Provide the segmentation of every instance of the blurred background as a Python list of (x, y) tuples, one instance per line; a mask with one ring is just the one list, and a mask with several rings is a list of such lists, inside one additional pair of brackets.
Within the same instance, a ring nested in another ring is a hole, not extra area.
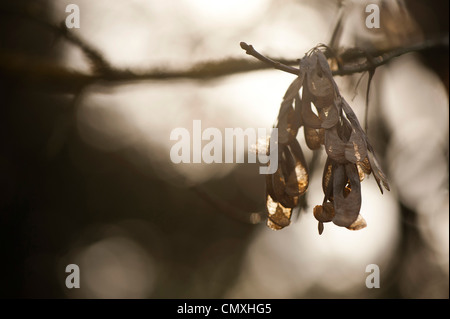
[[(323, 150), (314, 157), (311, 152), (305, 154), (313, 169), (306, 199), (308, 207), (293, 216), (291, 226), (276, 232), (265, 227), (265, 177), (258, 174), (259, 164), (173, 164), (170, 160), (170, 131), (181, 126), (191, 131), (193, 120), (202, 120), (202, 128), (270, 128), (275, 123), (281, 99), (294, 76), (277, 70), (242, 71), (219, 76), (213, 67), (237, 60), (252, 60), (238, 45), (243, 40), (267, 56), (296, 61), (315, 45), (328, 42), (340, 20), (339, 46), (381, 52), (448, 34), (448, 1), (375, 1), (289, 0), (281, 3), (273, 0), (225, 1), (189, 0), (170, 1), (124, 0), (1, 1), (0, 8), (0, 205), (1, 297), (16, 298), (449, 298), (449, 260), (448, 45), (402, 55), (377, 69), (371, 85), (368, 134), (391, 184), (391, 191), (381, 195), (372, 175), (362, 183), (362, 214), (369, 226), (356, 232), (328, 224), (320, 237), (311, 209), (322, 202), (321, 177), (325, 158)], [(59, 28), (69, 14), (64, 11), (69, 3), (80, 7), (80, 28), (66, 31), (96, 51), (113, 68), (134, 75), (123, 81), (114, 80), (86, 55), (87, 50)], [(335, 78), (344, 96), (364, 124), (367, 75), (356, 75)], [(200, 65), (210, 74), (204, 77), (138, 78), (141, 74), (182, 71)], [(365, 6), (371, 2), (380, 5), (380, 29), (365, 28)], [(81, 272), (81, 289), (66, 289), (67, 264), (78, 264)], [(380, 289), (368, 289), (365, 285), (368, 264), (378, 264), (381, 272)], [(213, 61), (209, 70), (203, 63)]]

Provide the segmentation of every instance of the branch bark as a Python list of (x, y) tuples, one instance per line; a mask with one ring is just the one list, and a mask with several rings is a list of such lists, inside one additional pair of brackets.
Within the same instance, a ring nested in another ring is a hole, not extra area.
[[(366, 57), (366, 62), (360, 64), (344, 65), (338, 69), (331, 72), (335, 76), (341, 76), (354, 74), (372, 70), (387, 63), (394, 58), (410, 52), (415, 52), (431, 48), (442, 46), (448, 47), (449, 38), (447, 34), (445, 36), (433, 39), (431, 39), (404, 47), (394, 49), (388, 52), (371, 54), (360, 50), (355, 50), (353, 54), (351, 54), (353, 59), (370, 56), (373, 58), (367, 59)], [(246, 42), (241, 42), (240, 45), (242, 49), (246, 51), (247, 54), (252, 56), (264, 63), (272, 66), (273, 68), (278, 69), (291, 74), (298, 75), (299, 71), (297, 68), (275, 61), (264, 56), (254, 49), (252, 45), (248, 45)]]
[[(88, 74), (73, 70), (63, 66), (53, 64), (48, 61), (43, 61), (35, 57), (27, 56), (20, 52), (12, 52), (0, 50), (0, 71), (20, 80), (33, 81), (41, 85), (47, 85), (56, 91), (69, 92), (75, 92), (85, 86), (97, 81), (114, 82), (124, 82), (148, 80), (160, 81), (177, 79), (204, 80), (245, 72), (275, 68), (296, 75), (300, 70), (292, 65), (298, 65), (299, 60), (273, 59), (266, 57), (244, 42), (240, 43), (241, 47), (248, 54), (254, 57), (259, 61), (252, 61), (248, 59), (231, 58), (224, 60), (207, 62), (195, 65), (184, 70), (153, 69), (138, 73), (130, 70), (113, 68), (100, 52), (66, 29), (62, 24), (54, 25), (35, 16), (23, 13), (2, 10), (0, 14), (12, 14), (35, 22), (80, 48), (91, 62), (93, 67), (93, 72)], [(341, 76), (368, 71), (385, 64), (394, 58), (404, 54), (441, 46), (448, 47), (448, 34), (444, 36), (404, 47), (394, 49), (388, 52), (365, 52), (353, 49), (346, 51), (346, 61), (349, 57), (354, 59), (365, 58), (365, 63), (343, 63), (341, 67), (333, 71), (333, 75)]]

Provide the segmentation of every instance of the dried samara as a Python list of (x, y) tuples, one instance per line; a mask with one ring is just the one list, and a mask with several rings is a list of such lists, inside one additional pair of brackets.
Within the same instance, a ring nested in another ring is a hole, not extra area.
[(367, 224), (360, 214), (361, 202), (361, 189), (360, 184), (366, 175), (372, 173), (382, 193), (382, 186), (389, 190), (388, 182), (376, 159), (373, 149), (353, 110), (341, 95), (332, 75), (327, 59), (321, 49), (315, 48), (300, 60), (300, 70), (298, 76), (291, 84), (285, 94), (280, 108), (276, 127), (278, 131), (278, 168), (275, 173), (266, 176), (266, 204), (268, 212), (267, 226), (277, 231), (289, 225), (293, 209), (299, 204), (299, 199), (308, 189), (309, 175), (305, 158), (297, 138), (298, 131), (302, 126), (306, 145), (312, 150), (320, 149), (323, 144), (327, 157), (323, 173), (322, 184), (324, 195), (323, 203), (314, 207), (313, 213), (319, 224), (319, 234), (323, 233), (324, 223), (329, 222), (353, 230), (363, 229)]

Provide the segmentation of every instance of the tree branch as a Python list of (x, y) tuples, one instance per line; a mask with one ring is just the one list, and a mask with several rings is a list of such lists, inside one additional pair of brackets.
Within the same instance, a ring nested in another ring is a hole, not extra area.
[[(427, 40), (404, 47), (394, 49), (388, 52), (380, 54), (368, 54), (373, 57), (370, 61), (366, 61), (365, 63), (349, 66), (344, 66), (342, 69), (333, 71), (333, 75), (341, 76), (364, 72), (369, 71), (374, 68), (378, 67), (387, 63), (394, 58), (402, 55), (408, 53), (421, 51), (432, 48), (441, 47), (449, 47), (449, 38), (447, 33), (447, 35), (440, 37)], [(366, 52), (363, 56), (367, 54)]]
[[(98, 50), (87, 44), (80, 38), (65, 28), (63, 24), (57, 26), (42, 19), (38, 16), (27, 13), (13, 11), (2, 8), (0, 14), (9, 14), (28, 19), (42, 26), (80, 48), (91, 62), (94, 68), (92, 74), (83, 73), (34, 57), (27, 56), (22, 53), (0, 50), (0, 71), (20, 80), (32, 81), (39, 85), (48, 86), (56, 91), (73, 93), (85, 86), (97, 81), (114, 82), (124, 82), (148, 80), (156, 80), (156, 81), (177, 79), (204, 80), (245, 72), (275, 68), (298, 76), (299, 69), (292, 65), (298, 65), (299, 60), (273, 59), (264, 56), (255, 50), (251, 45), (241, 42), (241, 47), (248, 54), (254, 57), (259, 61), (233, 58), (217, 61), (204, 62), (183, 70), (153, 69), (138, 73), (130, 70), (113, 68)], [(448, 46), (448, 34), (446, 36), (418, 43), (386, 52), (363, 52), (362, 50), (350, 49), (337, 56), (343, 60), (342, 66), (332, 71), (333, 75), (340, 76), (368, 71), (384, 64), (396, 57), (406, 53), (418, 51), (440, 46)], [(365, 59), (365, 63), (355, 63), (359, 59)], [(367, 59), (368, 55), (374, 58)]]
[(81, 39), (74, 33), (69, 31), (65, 25), (63, 20), (58, 26), (41, 18), (41, 16), (31, 11), (20, 11), (6, 7), (0, 8), (0, 15), (8, 15), (27, 20), (43, 27), (58, 36), (63, 38), (67, 41), (80, 48), (91, 62), (95, 72), (98, 73), (109, 73), (112, 69), (111, 65), (103, 58), (102, 54)]
[[(332, 75), (339, 76), (350, 75), (355, 73), (359, 73), (372, 70), (387, 63), (394, 58), (410, 52), (414, 52), (436, 47), (443, 46), (448, 47), (449, 41), (448, 35), (445, 36), (410, 45), (405, 47), (394, 49), (388, 52), (380, 54), (372, 54), (359, 50), (350, 49), (349, 51), (343, 53), (343, 55), (347, 55), (347, 58), (355, 59), (370, 56), (374, 57), (370, 59), (366, 58), (366, 62), (358, 64), (344, 65), (340, 68), (332, 71)], [(298, 75), (299, 69), (281, 63), (268, 58), (264, 56), (255, 50), (252, 45), (249, 45), (242, 41), (239, 46), (246, 51), (246, 53), (267, 64), (272, 66), (273, 68), (278, 69), (291, 74)], [(349, 54), (347, 53), (353, 51)]]
[(252, 56), (256, 58), (262, 62), (270, 65), (274, 68), (277, 69), (296, 75), (300, 74), (299, 73), (299, 69), (289, 66), (273, 60), (264, 56), (255, 50), (252, 45), (248, 45), (248, 44), (244, 42), (240, 42), (240, 45), (242, 49), (246, 51), (247, 54)]

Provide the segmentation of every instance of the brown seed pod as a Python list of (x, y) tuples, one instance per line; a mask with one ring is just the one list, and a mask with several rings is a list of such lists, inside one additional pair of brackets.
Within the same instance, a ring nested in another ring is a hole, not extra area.
[(333, 172), (333, 164), (332, 160), (328, 157), (327, 158), (324, 168), (322, 179), (322, 189), (325, 195), (325, 197), (324, 201), (327, 201), (332, 199), (333, 193), (333, 180), (332, 176)]
[(322, 120), (312, 111), (311, 107), (311, 103), (303, 103), (302, 114), (302, 119), (303, 125), (309, 127), (309, 128), (318, 129), (322, 128)]
[(290, 124), (292, 127), (292, 131), (296, 130), (295, 131), (295, 136), (297, 135), (298, 131), (299, 128), (303, 125), (302, 112), (302, 101), (300, 96), (298, 92), (297, 91), (297, 95), (294, 98), (294, 111), (293, 115), (290, 119)]
[(348, 162), (347, 158), (345, 156), (345, 152), (346, 142), (343, 141), (338, 134), (337, 127), (330, 128), (332, 129), (325, 130), (325, 136), (324, 140), (325, 150), (329, 157), (333, 160), (338, 163), (344, 164)]
[(290, 124), (290, 120), (293, 116), (294, 110), (292, 106), (293, 100), (286, 100), (282, 102), (279, 112), (278, 118), (278, 122), (276, 127), (278, 128), (278, 143), (284, 145), (288, 143), (290, 139), (295, 138), (298, 132), (292, 132), (292, 128)]
[(318, 220), (318, 227), (319, 234), (320, 236), (323, 232), (324, 228), (324, 223), (332, 221), (335, 215), (334, 208), (333, 204), (330, 202), (324, 202), (324, 204), (315, 206), (313, 210), (314, 217)]
[(305, 74), (304, 72), (300, 72), (299, 76), (296, 78), (294, 80), (290, 85), (284, 95), (283, 100), (293, 100), (300, 90), (303, 84)]
[(272, 179), (272, 183), (274, 195), (273, 199), (278, 202), (283, 206), (289, 208), (295, 208), (298, 204), (298, 196), (289, 194), (286, 190), (287, 190), (287, 184), (285, 179), (282, 174), (280, 169), (276, 169), (278, 170), (273, 174)]
[(357, 218), (350, 226), (346, 227), (346, 228), (350, 230), (359, 230), (364, 228), (368, 225), (367, 224), (364, 218), (360, 215), (359, 214)]
[(279, 230), (289, 225), (292, 212), (292, 209), (284, 207), (279, 203), (273, 200), (270, 195), (267, 194), (266, 199), (266, 204), (268, 211), (268, 215), (267, 226), (274, 230)]
[(382, 193), (382, 185), (389, 190), (387, 180), (376, 158), (372, 147), (355, 114), (349, 105), (340, 94), (325, 55), (318, 48), (314, 48), (300, 60), (300, 69), (298, 77), (292, 82), (285, 93), (279, 110), (277, 126), (278, 130), (279, 158), (278, 168), (274, 174), (266, 176), (266, 204), (268, 212), (267, 227), (276, 230), (289, 226), (293, 208), (299, 204), (299, 198), (306, 192), (309, 182), (309, 176), (305, 157), (296, 138), (300, 127), (304, 126), (304, 138), (309, 149), (317, 150), (324, 144), (327, 157), (322, 178), (322, 189), (324, 193), (323, 203), (314, 207), (313, 213), (318, 222), (319, 235), (324, 231), (324, 223), (331, 222), (338, 226), (346, 227), (351, 230), (358, 230), (366, 227), (366, 222), (360, 214), (361, 202), (361, 182), (367, 174), (373, 174)]
[(327, 107), (322, 108), (319, 112), (319, 116), (322, 121), (321, 127), (325, 129), (329, 129), (333, 127), (338, 123), (339, 119), (338, 109), (337, 108), (334, 102)]
[(308, 90), (311, 95), (311, 99), (318, 109), (320, 109), (329, 105), (333, 102), (335, 96), (335, 92), (334, 87), (332, 80), (326, 76), (324, 71), (319, 64), (316, 64), (316, 68), (310, 72), (307, 76), (307, 80)]
[(381, 169), (376, 158), (374, 153), (370, 151), (368, 153), (368, 160), (370, 164), (373, 174), (381, 192), (383, 194), (383, 190), (381, 186), (380, 181), (382, 182), (385, 188), (386, 188), (389, 192), (390, 188), (385, 175)]
[(325, 205), (318, 205), (314, 207), (313, 212), (315, 218), (319, 221), (324, 223), (332, 221), (335, 215), (333, 204), (329, 202), (327, 202), (323, 204)]
[[(354, 223), (358, 217), (361, 205), (361, 194), (359, 177), (355, 164), (344, 164), (337, 165), (333, 175), (333, 193), (335, 216), (333, 219), (333, 223), (339, 226), (348, 227)], [(346, 189), (347, 184), (351, 185)]]
[(291, 151), (294, 157), (295, 161), (295, 165), (294, 170), (290, 172), (286, 193), (296, 194), (296, 196), (300, 196), (304, 194), (308, 188), (309, 182), (309, 176), (308, 171), (307, 164), (302, 151), (300, 145), (296, 139), (291, 141), (289, 145)]
[(345, 158), (350, 162), (355, 163), (363, 161), (366, 158), (367, 154), (367, 149), (366, 144), (364, 138), (360, 133), (355, 130), (351, 133), (349, 140), (345, 145)]
[(307, 146), (312, 150), (316, 150), (320, 148), (324, 143), (324, 139), (325, 131), (324, 129), (320, 129), (318, 130), (308, 127), (304, 126), (304, 135)]
[(371, 168), (370, 163), (367, 156), (362, 161), (358, 162), (358, 165), (365, 174), (369, 175), (371, 172)]
[(279, 158), (277, 170), (272, 174), (266, 176), (266, 186), (267, 192), (271, 197), (273, 201), (278, 202), (283, 206), (287, 208), (292, 208), (298, 206), (298, 188), (294, 192), (293, 187), (297, 185), (291, 181), (292, 177), (289, 176), (295, 171), (295, 161), (288, 147), (289, 146), (284, 146), (279, 154)]

